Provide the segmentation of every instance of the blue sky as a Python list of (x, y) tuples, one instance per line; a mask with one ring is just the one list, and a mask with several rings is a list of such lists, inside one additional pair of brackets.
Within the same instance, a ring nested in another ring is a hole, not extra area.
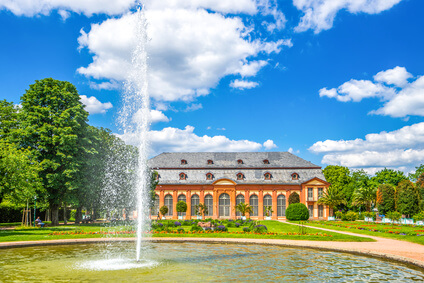
[[(289, 151), (322, 166), (333, 164), (365, 169), (371, 173), (386, 167), (410, 172), (424, 160), (424, 72), (424, 54), (423, 19), (424, 2), (417, 0), (297, 0), (290, 1), (256, 0), (200, 1), (146, 0), (144, 4), (148, 23), (150, 83), (152, 100), (152, 155), (165, 151)], [(125, 78), (134, 42), (133, 34), (135, 1), (131, 0), (111, 0), (71, 1), (67, 4), (57, 0), (17, 1), (0, 0), (0, 63), (0, 97), (18, 104), (20, 97), (35, 80), (49, 77), (74, 83), (90, 113), (90, 124), (110, 128), (129, 143), (136, 142), (124, 134), (115, 123), (121, 103), (122, 82)]]

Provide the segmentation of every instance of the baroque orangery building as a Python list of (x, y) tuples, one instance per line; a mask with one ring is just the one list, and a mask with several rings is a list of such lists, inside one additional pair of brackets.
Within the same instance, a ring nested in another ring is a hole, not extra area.
[(208, 207), (206, 218), (235, 218), (240, 215), (235, 210), (235, 206), (242, 201), (251, 205), (254, 212), (249, 216), (253, 219), (264, 219), (266, 206), (272, 206), (272, 219), (285, 219), (285, 211), (288, 205), (289, 194), (295, 193), (299, 194), (301, 203), (305, 204), (309, 210), (312, 219), (328, 218), (329, 214), (329, 208), (316, 202), (330, 184), (325, 179), (320, 167), (311, 163), (288, 152), (235, 152), (231, 153), (217, 152), (199, 152), (197, 153), (163, 153), (149, 160), (149, 167), (158, 172), (159, 183), (156, 188), (156, 194), (154, 211), (157, 215), (159, 207), (164, 205), (168, 207), (166, 218), (178, 219), (176, 205), (178, 201), (185, 201), (187, 205), (187, 212), (182, 215), (186, 219), (196, 218), (195, 205), (202, 203)]

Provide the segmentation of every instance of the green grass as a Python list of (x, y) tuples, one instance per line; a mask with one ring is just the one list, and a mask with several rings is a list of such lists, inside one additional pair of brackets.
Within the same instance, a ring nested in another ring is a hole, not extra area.
[[(389, 231), (402, 233), (409, 234), (420, 234), (424, 235), (424, 226), (401, 225), (383, 224), (372, 223), (356, 221), (308, 221), (305, 225), (330, 229), (355, 233), (365, 235), (381, 237), (393, 239), (406, 241), (416, 243), (424, 245), (424, 236), (401, 235), (393, 233), (389, 233)], [(381, 232), (370, 231), (370, 229), (379, 231)], [(423, 232), (419, 232), (421, 229)]]
[[(281, 233), (299, 233), (299, 227), (271, 220), (269, 221), (261, 221), (260, 224), (266, 225), (269, 232), (279, 233), (278, 235), (274, 235), (247, 233), (242, 233), (242, 227), (238, 228), (229, 228), (229, 233), (205, 233), (187, 234), (189, 233), (180, 234), (176, 233), (176, 227), (171, 229), (175, 231), (172, 233), (152, 234), (153, 237), (196, 237), (219, 238), (247, 238), (280, 239), (303, 240), (334, 241), (354, 241), (358, 242), (365, 241), (374, 241), (371, 239), (352, 236), (331, 232), (320, 231), (315, 229), (307, 228), (306, 231), (307, 235), (285, 235)], [(0, 230), (0, 242), (23, 241), (48, 240), (61, 239), (96, 238), (107, 237), (103, 234), (76, 234), (80, 232), (87, 233), (95, 232), (100, 233), (104, 233), (116, 231), (134, 231), (136, 227), (130, 226), (120, 226), (108, 227), (102, 224), (85, 224), (83, 225), (74, 225), (40, 228), (30, 228), (18, 227), (12, 230)], [(108, 235), (108, 237), (134, 237), (134, 234), (120, 234), (118, 235)], [(186, 231), (190, 231), (191, 226), (182, 226)], [(54, 233), (67, 233), (63, 235), (51, 235)]]

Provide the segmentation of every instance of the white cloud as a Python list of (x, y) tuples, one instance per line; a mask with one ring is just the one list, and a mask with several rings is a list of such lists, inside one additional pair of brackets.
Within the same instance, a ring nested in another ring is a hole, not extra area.
[(322, 88), (319, 92), (320, 97), (334, 98), (342, 102), (346, 102), (351, 101), (358, 102), (366, 98), (380, 98), (380, 100), (385, 101), (383, 106), (379, 109), (370, 111), (369, 114), (382, 115), (394, 117), (420, 116), (424, 116), (424, 76), (417, 77), (415, 81), (410, 82), (407, 80), (413, 77), (404, 67), (395, 67), (395, 68), (377, 73), (374, 77), (375, 82), (367, 80), (351, 80), (343, 84), (337, 88)]
[(102, 113), (102, 114), (106, 113), (107, 110), (113, 107), (113, 105), (109, 102), (104, 103), (100, 102), (95, 96), (88, 97), (85, 95), (80, 95), (80, 99), (82, 103), (86, 106), (85, 109), (87, 111), (91, 114), (97, 114)]
[[(148, 44), (149, 60), (149, 84), (151, 96), (157, 101), (193, 101), (196, 97), (208, 95), (211, 88), (215, 87), (224, 76), (231, 75), (239, 75), (243, 77), (253, 77), (267, 64), (267, 60), (258, 60), (257, 56), (280, 52), (282, 47), (292, 45), (290, 39), (271, 41), (264, 39), (251, 39), (252, 29), (248, 29), (240, 17), (210, 12), (202, 8), (210, 7), (216, 11), (223, 11), (227, 1), (192, 1), (167, 1), (171, 6), (158, 5), (156, 0), (148, 2), (146, 12), (148, 34), (151, 39)], [(81, 35), (78, 40), (80, 49), (87, 49), (93, 56), (93, 62), (86, 66), (78, 69), (79, 73), (89, 78), (121, 81), (126, 78), (132, 51), (135, 41), (133, 30), (135, 26), (135, 14), (127, 14), (119, 18), (109, 19), (99, 24), (93, 24), (88, 32), (81, 30)], [(245, 13), (258, 13), (262, 8), (253, 9), (244, 7), (237, 1), (231, 1), (229, 11), (239, 11)], [(243, 0), (242, 2), (250, 3), (250, 1)]]
[(123, 86), (121, 84), (115, 81), (110, 81), (106, 82), (97, 83), (93, 82), (90, 82), (90, 86), (92, 89), (101, 90), (112, 90), (119, 89)]
[(163, 112), (156, 110), (152, 109), (151, 111), (150, 109), (151, 117), (150, 119), (151, 123), (164, 122), (169, 122), (170, 120)]
[(200, 103), (194, 103), (192, 104), (187, 106), (185, 110), (183, 111), (188, 112), (195, 111), (203, 108), (202, 104)]
[(297, 150), (295, 151), (294, 149), (290, 147), (288, 150), (288, 152), (293, 154), (293, 153), (297, 154), (301, 151)]
[(235, 88), (242, 89), (249, 89), (257, 87), (259, 84), (256, 82), (251, 81), (241, 80), (236, 79), (230, 83), (230, 87)]
[(377, 73), (374, 77), (375, 82), (363, 80), (359, 81), (353, 79), (336, 88), (329, 89), (325, 88), (320, 89), (319, 96), (324, 97), (334, 98), (342, 102), (346, 102), (351, 101), (358, 102), (365, 98), (380, 98), (380, 100), (385, 101), (383, 106), (379, 109), (370, 111), (369, 114), (389, 116), (398, 118), (412, 116), (424, 116), (424, 77), (422, 76), (411, 82), (407, 81), (413, 76), (403, 67), (395, 67), (395, 68)]
[(336, 89), (330, 89), (324, 88), (319, 91), (320, 98), (326, 96), (330, 98), (336, 98), (338, 101), (345, 102), (351, 101), (358, 102), (365, 98), (379, 97), (382, 98), (390, 97), (394, 95), (394, 91), (391, 89), (380, 84), (376, 84), (370, 81), (366, 80), (355, 80), (353, 79), (347, 82), (346, 82), (340, 86)]
[(69, 16), (69, 12), (73, 12), (90, 16), (94, 14), (120, 15), (126, 12), (135, 5), (136, 0), (74, 0), (70, 1), (66, 0), (0, 0), (0, 10), (8, 10), (18, 16), (26, 16), (31, 17), (37, 15), (49, 15), (53, 10), (57, 10), (64, 20)]
[(268, 140), (264, 142), (263, 145), (266, 150), (271, 150), (269, 149), (277, 148), (277, 147), (273, 141), (272, 140)]
[[(247, 140), (232, 140), (222, 135), (214, 136), (199, 136), (194, 133), (194, 127), (190, 126), (186, 126), (185, 129), (181, 129), (170, 127), (165, 128), (159, 131), (149, 131), (149, 137), (152, 147), (151, 155), (155, 155), (164, 152), (239, 152), (258, 151), (265, 147), (259, 143)], [(129, 144), (136, 144), (140, 138), (139, 136), (132, 134), (117, 135)]]
[(424, 122), (410, 125), (394, 131), (375, 133), (366, 135), (365, 139), (345, 140), (329, 140), (316, 142), (308, 149), (312, 152), (325, 154), (321, 163), (339, 165), (357, 168), (370, 167), (398, 167), (411, 168), (421, 163), (424, 158)]
[(374, 80), (378, 82), (382, 82), (391, 85), (402, 87), (408, 84), (408, 78), (412, 78), (412, 74), (408, 73), (405, 67), (400, 67), (398, 66), (394, 68), (384, 71), (382, 71), (378, 73), (374, 76)]
[(311, 29), (316, 33), (332, 28), (334, 20), (338, 12), (344, 9), (351, 13), (355, 14), (359, 13), (376, 14), (389, 9), (396, 5), (403, 0), (293, 0), (293, 4), (304, 13), (298, 25), (294, 31), (301, 32)]

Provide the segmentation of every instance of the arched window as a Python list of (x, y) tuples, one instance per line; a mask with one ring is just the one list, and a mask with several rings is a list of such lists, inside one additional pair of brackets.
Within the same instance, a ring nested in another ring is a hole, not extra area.
[(151, 215), (153, 216), (157, 216), (159, 212), (159, 195), (156, 194), (154, 199), (153, 206), (151, 210)]
[(207, 208), (208, 212), (208, 213), (204, 215), (206, 216), (212, 216), (213, 214), (213, 199), (212, 195), (208, 194), (207, 194), (204, 199), (205, 204)]
[(187, 175), (184, 173), (180, 173), (179, 176), (180, 180), (186, 180), (187, 179)]
[(184, 159), (181, 160), (181, 165), (187, 165), (187, 161)]
[[(240, 195), (237, 195), (236, 200), (236, 205), (240, 204), (241, 203), (245, 203), (245, 198), (242, 194), (238, 194)], [(237, 211), (236, 214), (236, 216), (242, 216), (241, 212)]]
[(240, 160), (237, 160), (237, 164), (243, 164), (243, 160), (242, 159), (238, 159)]
[(237, 175), (237, 180), (243, 180), (244, 178), (244, 174), (242, 173), (237, 173), (236, 177)]
[(172, 195), (169, 194), (165, 196), (164, 201), (164, 205), (168, 207), (168, 213), (164, 216), (172, 216), (173, 214), (173, 199)]
[[(178, 202), (181, 201), (187, 202), (186, 201), (186, 196), (184, 194), (180, 194), (178, 197)], [(186, 216), (186, 212), (178, 212), (179, 217), (180, 216), (184, 216), (182, 217)]]
[(277, 198), (277, 216), (285, 216), (286, 206), (286, 199), (285, 195), (279, 195)]
[(206, 180), (213, 180), (213, 174), (211, 173), (207, 173), (206, 176)]
[[(266, 216), (266, 207), (271, 207), (271, 211), (272, 209), (272, 196), (268, 194), (263, 197), (263, 215)], [(269, 216), (272, 216), (272, 212), (271, 213), (270, 211)]]
[(269, 160), (265, 159), (264, 161), (263, 159), (263, 164), (270, 164)]
[(272, 176), (271, 173), (267, 172), (264, 174), (265, 181), (266, 180), (271, 180)]
[(252, 216), (258, 216), (258, 196), (256, 195), (251, 195), (249, 199), (249, 203), (252, 208), (253, 212), (253, 213), (249, 215)]
[(228, 194), (224, 193), (219, 196), (219, 217), (229, 217), (230, 215), (230, 198)]
[(213, 160), (208, 160), (207, 163), (208, 165), (212, 165), (213, 164)]
[(299, 179), (299, 175), (296, 173), (294, 173), (291, 175), (293, 181), (294, 180), (298, 180)]
[(191, 216), (195, 216), (197, 215), (196, 212), (196, 205), (199, 205), (200, 201), (200, 199), (198, 195), (196, 194), (191, 196)]

